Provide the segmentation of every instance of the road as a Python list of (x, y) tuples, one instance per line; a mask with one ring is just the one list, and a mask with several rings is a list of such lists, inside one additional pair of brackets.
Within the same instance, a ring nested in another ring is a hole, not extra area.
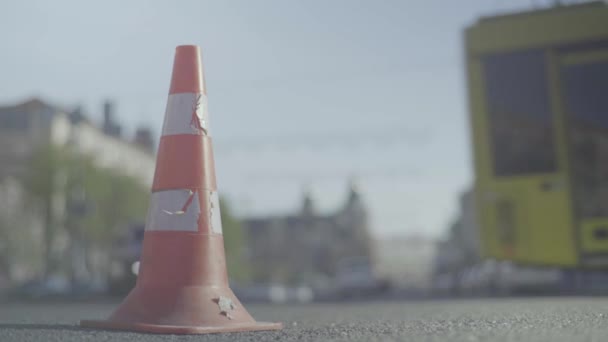
[(441, 300), (423, 301), (290, 305), (247, 305), (248, 310), (259, 320), (284, 322), (285, 328), (280, 332), (268, 332), (178, 336), (172, 335), (157, 335), (82, 329), (75, 325), (77, 321), (84, 318), (100, 319), (108, 315), (118, 303), (82, 303), (46, 304), (0, 303), (0, 342), (23, 341), (247, 341), (451, 341), (608, 341), (608, 298), (523, 298), (512, 299)]

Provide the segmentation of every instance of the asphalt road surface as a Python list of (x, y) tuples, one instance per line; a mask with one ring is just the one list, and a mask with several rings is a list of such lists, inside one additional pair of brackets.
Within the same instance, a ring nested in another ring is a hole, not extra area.
[(284, 323), (284, 330), (275, 332), (237, 333), (201, 335), (160, 335), (104, 331), (79, 328), (76, 324), (80, 319), (103, 319), (110, 313), (117, 303), (0, 303), (0, 341), (155, 341), (393, 341), (517, 341), (608, 341), (608, 298), (590, 298), (533, 298), (511, 299), (447, 300), (332, 304), (282, 305), (247, 305), (248, 309), (258, 321), (279, 321)]

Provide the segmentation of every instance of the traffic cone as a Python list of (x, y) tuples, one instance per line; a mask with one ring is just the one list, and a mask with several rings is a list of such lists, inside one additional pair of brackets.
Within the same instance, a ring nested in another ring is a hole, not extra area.
[(144, 237), (140, 271), (135, 287), (107, 321), (80, 321), (81, 326), (95, 328), (171, 334), (193, 334), (281, 329), (282, 324), (256, 322), (239, 301), (229, 287), (227, 273), (211, 139), (209, 129), (206, 89), (203, 76), (199, 48), (195, 46), (177, 46), (170, 89), (158, 154)]

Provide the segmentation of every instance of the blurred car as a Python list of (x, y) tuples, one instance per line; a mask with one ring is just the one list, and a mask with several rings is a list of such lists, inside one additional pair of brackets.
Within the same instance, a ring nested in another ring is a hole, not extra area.
[(314, 294), (312, 288), (303, 285), (301, 286), (287, 286), (279, 284), (271, 284), (242, 286), (231, 284), (231, 287), (233, 291), (240, 300), (246, 302), (260, 302), (283, 303), (306, 303), (311, 302), (314, 298)]
[(373, 271), (373, 266), (371, 260), (367, 257), (354, 257), (347, 258), (338, 262), (334, 288), (335, 296), (340, 299), (347, 299), (360, 298), (372, 295), (379, 294), (388, 290), (388, 283), (378, 278)]
[(127, 231), (126, 235), (116, 240), (113, 247), (113, 259), (111, 264), (111, 268), (109, 280), (109, 293), (116, 295), (121, 295), (125, 294), (132, 289), (136, 282), (137, 276), (139, 269), (139, 261), (143, 245), (143, 238), (145, 230), (145, 223), (138, 223), (131, 225)]
[(46, 279), (37, 279), (29, 281), (17, 287), (11, 291), (11, 295), (18, 298), (37, 299), (61, 296), (67, 296), (70, 292), (71, 287), (69, 281), (63, 277), (54, 276)]

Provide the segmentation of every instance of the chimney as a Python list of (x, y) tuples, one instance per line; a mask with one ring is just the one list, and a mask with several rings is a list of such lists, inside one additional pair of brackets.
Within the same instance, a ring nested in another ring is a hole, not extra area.
[(75, 124), (80, 122), (84, 120), (85, 118), (83, 112), (82, 106), (81, 105), (77, 105), (69, 115), (69, 118), (71, 122)]
[(108, 100), (105, 100), (103, 104), (104, 123), (104, 127), (109, 126), (113, 124), (113, 108), (114, 106), (112, 102)]
[(151, 130), (149, 128), (139, 127), (136, 131), (134, 141), (135, 144), (139, 146), (148, 151), (153, 152), (154, 150), (154, 143)]
[(103, 114), (104, 118), (103, 125), (103, 132), (108, 135), (116, 137), (120, 137), (121, 133), (121, 127), (114, 120), (114, 104), (111, 100), (106, 100), (103, 104)]

